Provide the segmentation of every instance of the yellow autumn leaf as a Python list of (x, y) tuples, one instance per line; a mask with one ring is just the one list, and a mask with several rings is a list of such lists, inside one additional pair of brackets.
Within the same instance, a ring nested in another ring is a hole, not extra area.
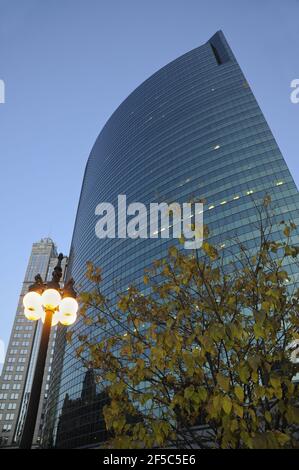
[(219, 385), (224, 391), (228, 392), (229, 390), (230, 381), (229, 377), (227, 377), (219, 373), (217, 375), (217, 381)]
[(223, 399), (222, 406), (223, 409), (226, 414), (230, 414), (230, 413), (232, 409), (232, 402), (229, 396), (225, 396)]
[(244, 392), (242, 387), (241, 386), (237, 386), (234, 388), (235, 394), (239, 400), (239, 401), (243, 402), (244, 400)]

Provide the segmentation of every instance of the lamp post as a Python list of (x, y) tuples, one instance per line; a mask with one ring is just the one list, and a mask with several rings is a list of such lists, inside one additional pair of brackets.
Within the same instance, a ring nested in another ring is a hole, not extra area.
[(78, 306), (76, 299), (76, 293), (73, 286), (75, 281), (71, 278), (65, 285), (63, 289), (60, 288), (60, 282), (62, 275), (61, 263), (64, 255), (60, 253), (58, 257), (58, 262), (52, 274), (52, 280), (45, 284), (39, 274), (35, 276), (35, 283), (29, 287), (28, 293), (24, 297), (23, 301), (24, 309), (24, 315), (28, 320), (37, 321), (41, 319), (43, 323), (43, 327), (32, 386), (23, 430), (19, 448), (24, 449), (30, 449), (32, 444), (36, 422), (43, 380), (51, 327), (60, 323), (66, 326), (73, 324), (76, 321)]

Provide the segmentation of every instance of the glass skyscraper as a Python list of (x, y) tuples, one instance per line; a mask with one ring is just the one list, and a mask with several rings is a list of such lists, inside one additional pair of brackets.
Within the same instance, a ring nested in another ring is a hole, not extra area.
[[(165, 255), (168, 247), (174, 240), (161, 239), (98, 239), (95, 234), (95, 208), (99, 202), (110, 202), (117, 208), (117, 195), (126, 194), (128, 203), (137, 201), (147, 205), (151, 202), (188, 202), (192, 197), (204, 201), (204, 222), (211, 229), (210, 241), (220, 248), (226, 248), (236, 236), (249, 247), (254, 248), (258, 232), (255, 226), (257, 215), (255, 204), (267, 194), (271, 196), (275, 214), (281, 219), (299, 222), (299, 194), (288, 168), (250, 87), (239, 66), (223, 34), (220, 30), (205, 44), (181, 56), (158, 71), (135, 90), (119, 107), (107, 122), (97, 139), (87, 162), (72, 241), (68, 275), (73, 276), (83, 289), (89, 286), (84, 276), (86, 261), (90, 260), (103, 269), (103, 291), (112, 295), (115, 288), (124, 289), (131, 283), (141, 284), (145, 267), (149, 266), (153, 260)], [(48, 403), (45, 442), (52, 446), (61, 447), (90, 446), (106, 439), (101, 410), (106, 398), (100, 384), (95, 385), (92, 374), (83, 369), (74, 354), (75, 345), (65, 344), (65, 332), (60, 330), (56, 344), (55, 370)], [(75, 327), (81, 334), (87, 327), (78, 322)], [(294, 267), (290, 266), (293, 275), (297, 275)], [(278, 230), (274, 235), (280, 237)]]

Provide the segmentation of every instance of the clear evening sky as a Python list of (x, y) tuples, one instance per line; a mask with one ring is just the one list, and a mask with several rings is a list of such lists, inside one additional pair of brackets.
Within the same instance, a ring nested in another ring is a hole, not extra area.
[(291, 103), (291, 81), (299, 76), (299, 0), (43, 0), (0, 0), (0, 77), (6, 84), (6, 103), (0, 105), (0, 209), (1, 213), (0, 250), (1, 269), (0, 280), (1, 307), (0, 312), (0, 338), (7, 344), (32, 243), (50, 235), (58, 245), (59, 250), (68, 253), (85, 164), (90, 150), (103, 125), (122, 100), (151, 74), (176, 57), (204, 43), (219, 29), (223, 30), (262, 108), (298, 186), (299, 179), (298, 160), (298, 140), (299, 106)]

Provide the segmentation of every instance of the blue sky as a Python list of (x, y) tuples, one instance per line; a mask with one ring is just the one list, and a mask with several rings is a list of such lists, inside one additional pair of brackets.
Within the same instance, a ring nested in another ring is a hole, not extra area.
[(0, 0), (0, 77), (6, 84), (6, 104), (0, 104), (0, 206), (1, 215), (0, 246), (1, 271), (0, 278), (1, 309), (0, 314), (0, 338), (7, 344), (16, 308), (19, 293), (32, 243), (45, 236), (51, 236), (57, 243), (60, 251), (68, 253), (85, 164), (90, 150), (103, 125), (115, 109), (131, 91), (156, 70), (185, 52), (204, 43), (218, 28), (223, 30), (262, 108), (298, 186), (299, 182), (298, 144), (299, 105), (292, 104), (290, 98), (290, 82), (299, 76), (298, 46), (299, 42), (299, 0), (293, 0), (103, 0)]

